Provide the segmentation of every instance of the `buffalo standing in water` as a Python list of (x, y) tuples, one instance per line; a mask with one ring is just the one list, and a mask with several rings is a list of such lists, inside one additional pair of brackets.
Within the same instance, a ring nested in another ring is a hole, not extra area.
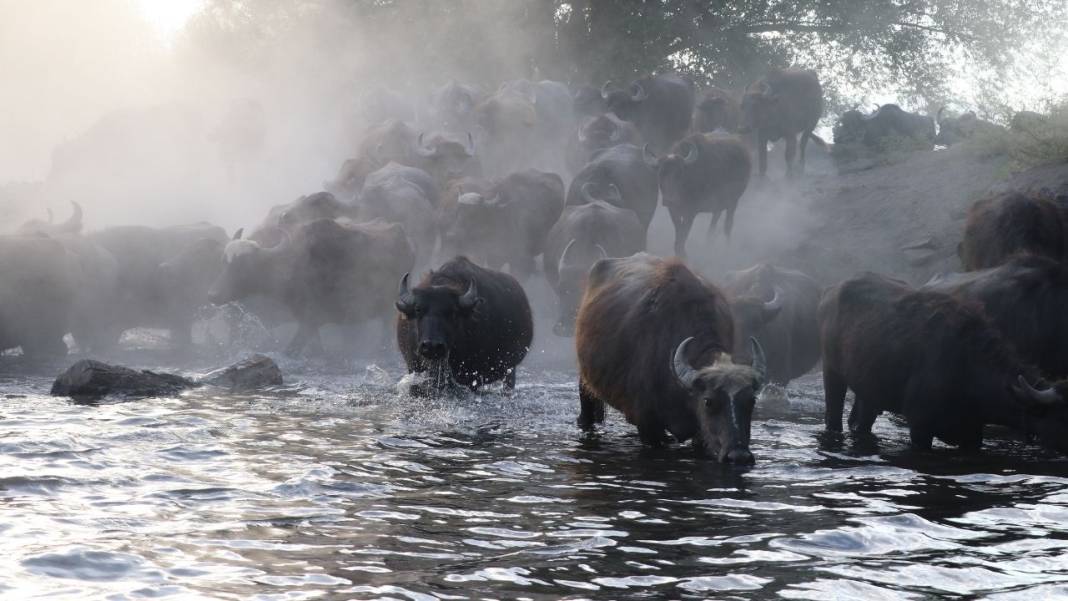
[(513, 276), (477, 266), (464, 257), (456, 257), (430, 273), (415, 287), (411, 289), (407, 273), (402, 279), (395, 306), (399, 312), (396, 325), (397, 343), (410, 373), (442, 372), (446, 368), (456, 382), (475, 390), (487, 384), (503, 379), (506, 387), (515, 388), (517, 367), (528, 351), (533, 337), (532, 313), (525, 292)]
[(797, 173), (804, 172), (806, 147), (809, 139), (825, 146), (823, 141), (813, 133), (822, 114), (823, 106), (822, 88), (815, 72), (810, 70), (772, 70), (767, 76), (750, 85), (743, 97), (740, 133), (754, 133), (759, 165), (759, 174), (764, 177), (767, 167), (767, 144), (782, 139), (786, 141), (785, 156), (788, 176), (795, 174), (794, 162), (800, 133), (800, 166)]
[(857, 394), (848, 422), (853, 433), (870, 434), (874, 421), (883, 410), (901, 414), (907, 419), (913, 448), (930, 450), (934, 438), (968, 449), (981, 448), (984, 424), (998, 424), (1037, 435), (1040, 441), (1063, 452), (1068, 451), (1068, 381), (1049, 387), (1035, 368), (1023, 362), (980, 311), (941, 292), (911, 289), (903, 282), (871, 273), (842, 283), (826, 291), (819, 309), (822, 345), (827, 430), (841, 431), (844, 400), (848, 388)]
[(622, 411), (629, 422), (637, 426), (643, 443), (660, 446), (669, 432), (681, 442), (694, 437), (696, 446), (721, 462), (750, 463), (754, 459), (749, 449), (751, 418), (757, 394), (765, 382), (766, 374), (763, 351), (753, 339), (753, 367), (733, 363), (730, 353), (735, 341), (730, 309), (723, 294), (676, 260), (665, 260), (642, 253), (628, 258), (599, 260), (590, 271), (587, 291), (575, 327), (580, 376), (580, 427), (588, 429), (604, 418), (604, 402)]
[(644, 149), (644, 159), (651, 167), (656, 167), (663, 204), (667, 207), (675, 229), (675, 254), (680, 257), (686, 257), (686, 242), (697, 213), (712, 212), (709, 233), (713, 232), (722, 213), (726, 213), (723, 232), (730, 237), (738, 201), (746, 189), (750, 178), (751, 164), (748, 151), (740, 141), (732, 136), (713, 134), (694, 134), (677, 143), (670, 154), (660, 158), (654, 157), (648, 148)]

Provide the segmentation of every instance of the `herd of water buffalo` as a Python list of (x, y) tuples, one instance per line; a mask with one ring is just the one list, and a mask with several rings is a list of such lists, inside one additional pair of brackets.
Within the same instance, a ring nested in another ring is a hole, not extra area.
[[(0, 239), (0, 350), (18, 347), (29, 357), (66, 354), (69, 333), (82, 353), (107, 352), (130, 327), (168, 327), (175, 345), (189, 345), (195, 313), (203, 304), (241, 301), (266, 321), (297, 323), (286, 353), (320, 349), (322, 325), (380, 322), (393, 333), (409, 372), (426, 372), (432, 386), (458, 385), (476, 389), (500, 380), (509, 389), (534, 337), (532, 311), (523, 285), (539, 269), (557, 296), (555, 335), (574, 336), (579, 368), (580, 427), (592, 428), (605, 417), (604, 403), (621, 411), (647, 444), (694, 439), (696, 448), (721, 461), (750, 463), (749, 432), (756, 396), (767, 382), (784, 384), (822, 364), (828, 431), (840, 431), (846, 389), (857, 395), (848, 423), (854, 434), (868, 433), (881, 411), (903, 414), (916, 448), (930, 448), (934, 437), (962, 447), (979, 447), (984, 424), (1008, 425), (1060, 451), (1068, 451), (1068, 380), (1065, 308), (1068, 304), (1068, 201), (1015, 192), (989, 198), (972, 207), (959, 252), (965, 273), (937, 278), (921, 288), (871, 273), (823, 289), (804, 273), (764, 264), (729, 274), (718, 288), (685, 264), (687, 239), (697, 213), (711, 213), (711, 234), (722, 217), (729, 238), (737, 205), (753, 175), (765, 177), (768, 143), (784, 140), (788, 177), (803, 172), (806, 148), (823, 113), (823, 94), (816, 72), (776, 69), (740, 92), (697, 87), (683, 76), (665, 74), (640, 78), (627, 87), (571, 88), (555, 81), (509, 81), (492, 94), (453, 82), (439, 89), (418, 117), (401, 95), (380, 89), (363, 108), (374, 124), (365, 131), (354, 155), (321, 190), (273, 208), (246, 238), (205, 223), (167, 228), (124, 226), (83, 233), (81, 207), (66, 221), (33, 220)], [(935, 121), (887, 104), (870, 116), (848, 111), (835, 127), (835, 140), (872, 144), (891, 134), (948, 143), (976, 129), (975, 116)], [(645, 254), (647, 230), (660, 203), (675, 227), (675, 259)], [(428, 271), (418, 282), (408, 274)]]

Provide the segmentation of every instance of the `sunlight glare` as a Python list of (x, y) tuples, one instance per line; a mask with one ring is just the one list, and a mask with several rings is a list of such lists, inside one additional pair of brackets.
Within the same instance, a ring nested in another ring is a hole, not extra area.
[(150, 23), (165, 44), (170, 44), (176, 33), (181, 30), (193, 15), (202, 8), (203, 0), (137, 0), (138, 5), (145, 20)]

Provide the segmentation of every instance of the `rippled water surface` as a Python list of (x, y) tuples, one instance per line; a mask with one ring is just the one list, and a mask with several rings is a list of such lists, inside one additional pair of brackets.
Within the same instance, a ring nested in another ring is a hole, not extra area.
[(201, 389), (176, 398), (87, 406), (45, 396), (57, 368), (30, 368), (0, 357), (0, 598), (350, 599), (599, 598), (669, 598), (912, 599), (977, 595), (1011, 600), (1068, 597), (1068, 462), (996, 433), (981, 455), (966, 456), (943, 447), (930, 454), (910, 453), (904, 428), (885, 417), (876, 424), (880, 447), (822, 439), (822, 391), (815, 377), (791, 385), (788, 400), (763, 399), (752, 431), (757, 464), (747, 471), (723, 467), (697, 457), (689, 447), (642, 449), (633, 430), (615, 414), (597, 435), (582, 435), (573, 424), (578, 408), (574, 371), (564, 361), (533, 358), (520, 374), (518, 391), (434, 401), (412, 399), (396, 391), (401, 367), (393, 360), (338, 368), (282, 362), (288, 388), (257, 396), (223, 396)]

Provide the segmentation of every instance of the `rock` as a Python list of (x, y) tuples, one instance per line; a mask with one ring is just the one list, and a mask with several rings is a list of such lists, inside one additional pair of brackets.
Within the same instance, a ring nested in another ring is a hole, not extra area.
[(165, 396), (173, 396), (185, 390), (204, 385), (218, 386), (233, 391), (245, 391), (282, 384), (282, 373), (273, 360), (261, 355), (256, 355), (234, 365), (211, 372), (196, 380), (173, 374), (133, 369), (88, 359), (80, 360), (56, 378), (51, 389), (52, 396), (68, 396), (80, 401), (91, 401), (110, 396), (131, 399)]
[(273, 360), (263, 355), (257, 354), (234, 365), (210, 372), (197, 379), (197, 383), (225, 388), (232, 392), (248, 391), (271, 386), (281, 385), (283, 381), (281, 370)]
[(99, 361), (85, 359), (77, 362), (56, 378), (51, 390), (52, 396), (69, 396), (73, 398), (91, 400), (113, 395), (129, 398), (139, 398), (161, 396), (172, 396), (184, 390), (197, 386), (197, 382), (178, 375), (141, 370), (107, 364)]

